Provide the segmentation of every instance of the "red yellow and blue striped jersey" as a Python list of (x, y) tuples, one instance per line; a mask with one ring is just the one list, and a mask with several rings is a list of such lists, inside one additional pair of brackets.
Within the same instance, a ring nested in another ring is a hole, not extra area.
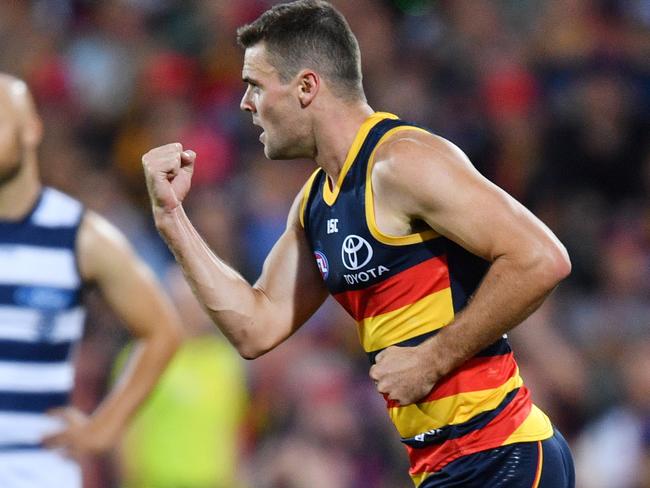
[[(300, 217), (318, 267), (331, 294), (356, 320), (361, 343), (372, 363), (378, 352), (391, 345), (417, 345), (454, 320), (454, 316), (465, 307), (489, 267), (489, 263), (431, 229), (405, 236), (388, 236), (378, 229), (375, 220), (371, 174), (376, 148), (387, 138), (399, 131), (426, 130), (401, 120), (391, 114), (379, 112), (370, 116), (359, 129), (335, 186), (331, 188), (325, 172), (320, 169), (313, 174), (305, 187)], [(529, 392), (523, 383), (510, 346), (505, 336), (436, 383), (429, 395), (416, 404), (402, 406), (387, 399), (389, 414), (406, 447), (410, 462), (410, 475), (417, 486), (429, 475), (460, 456), (516, 442), (544, 440), (553, 434), (552, 425), (544, 413), (532, 404)]]

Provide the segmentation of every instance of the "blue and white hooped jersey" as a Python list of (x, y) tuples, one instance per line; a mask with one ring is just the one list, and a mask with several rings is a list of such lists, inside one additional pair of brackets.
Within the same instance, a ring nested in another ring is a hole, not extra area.
[(78, 270), (75, 248), (77, 233), (85, 209), (78, 201), (54, 189), (44, 188), (33, 210), (21, 221), (0, 221), (0, 448), (38, 447), (43, 435), (57, 429), (59, 424), (44, 414), (47, 410), (67, 405), (74, 384), (73, 350), (82, 337), (85, 311), (80, 301), (82, 281)]

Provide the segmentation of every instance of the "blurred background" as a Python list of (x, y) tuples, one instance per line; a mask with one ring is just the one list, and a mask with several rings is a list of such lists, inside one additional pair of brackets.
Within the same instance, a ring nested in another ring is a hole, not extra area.
[[(214, 250), (254, 281), (266, 254), (283, 229), (290, 202), (313, 169), (313, 162), (267, 162), (249, 116), (240, 112), (242, 51), (235, 44), (235, 30), (276, 2), (258, 0), (17, 0), (0, 2), (0, 70), (26, 79), (34, 93), (47, 130), (40, 156), (44, 181), (77, 197), (119, 226), (162, 280), (184, 316), (188, 338), (168, 373), (113, 455), (86, 461), (85, 477), (88, 488), (410, 488), (405, 453), (367, 374), (368, 366), (351, 320), (330, 302), (288, 342), (254, 363), (241, 360), (203, 315), (153, 227), (140, 164), (141, 155), (154, 146), (178, 140), (198, 153), (197, 169), (186, 208), (193, 222)], [(553, 229), (570, 250), (574, 272), (526, 323), (510, 334), (523, 374), (538, 403), (569, 439), (576, 457), (579, 488), (650, 488), (650, 0), (338, 0), (333, 2), (347, 17), (361, 45), (365, 87), (370, 105), (424, 125), (462, 147), (482, 173), (522, 201)], [(128, 352), (128, 338), (98, 298), (90, 291), (87, 333), (81, 351), (75, 403), (90, 411), (115, 378)]]

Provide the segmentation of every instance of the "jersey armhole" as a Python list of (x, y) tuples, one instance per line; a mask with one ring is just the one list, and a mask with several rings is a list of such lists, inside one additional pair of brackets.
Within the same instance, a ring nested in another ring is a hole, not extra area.
[(400, 131), (412, 130), (424, 132), (428, 134), (431, 132), (419, 127), (407, 125), (401, 125), (386, 132), (379, 140), (373, 150), (368, 160), (366, 179), (365, 200), (365, 209), (367, 225), (373, 237), (378, 241), (384, 244), (397, 246), (421, 243), (441, 236), (437, 232), (431, 229), (402, 236), (395, 236), (384, 233), (378, 228), (375, 217), (374, 202), (372, 186), (372, 170), (374, 165), (377, 148), (391, 136)]
[(303, 191), (302, 199), (299, 211), (299, 218), (301, 226), (304, 230), (305, 226), (305, 213), (307, 208), (307, 204), (309, 200), (311, 193), (314, 181), (319, 172), (322, 168), (317, 168), (312, 174), (309, 178), (304, 186)]

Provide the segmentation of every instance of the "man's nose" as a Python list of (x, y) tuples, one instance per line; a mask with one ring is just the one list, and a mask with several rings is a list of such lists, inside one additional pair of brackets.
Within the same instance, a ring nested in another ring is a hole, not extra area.
[(253, 113), (256, 111), (254, 106), (248, 96), (248, 89), (244, 94), (240, 102), (240, 109), (243, 111), (247, 111)]

